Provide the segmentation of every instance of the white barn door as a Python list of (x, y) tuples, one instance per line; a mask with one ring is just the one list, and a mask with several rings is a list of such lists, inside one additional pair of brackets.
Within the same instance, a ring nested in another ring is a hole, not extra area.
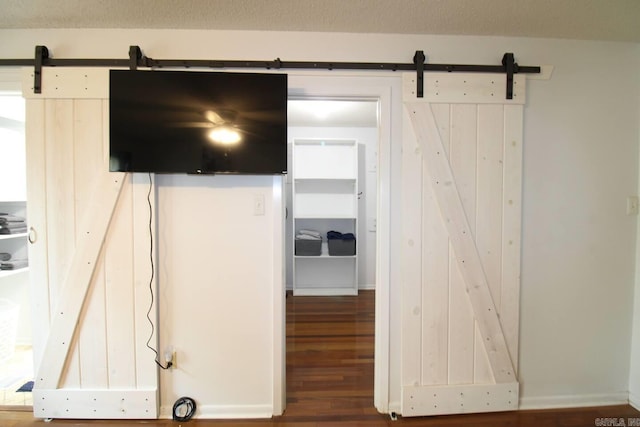
[(522, 117), (525, 98), (525, 78), (516, 74), (513, 100), (506, 100), (506, 75), (482, 74), (425, 73), (423, 98), (416, 98), (415, 74), (404, 75), (404, 131), (402, 167), (403, 214), (402, 355), (402, 391), (401, 412), (403, 416), (414, 416), (513, 410), (518, 408), (518, 355), (522, 147)]
[[(23, 92), (26, 99), (28, 215), (31, 243), (29, 252), (34, 320), (34, 353), (36, 372), (33, 400), (35, 418), (158, 418), (158, 377), (153, 354), (145, 345), (152, 331), (146, 316), (151, 300), (150, 238), (149, 209), (147, 203), (149, 178), (145, 175), (108, 172), (109, 90), (108, 69), (45, 68), (43, 72), (42, 94), (33, 94), (33, 70), (25, 70), (23, 76)], [(151, 319), (157, 324), (155, 309), (150, 312)]]

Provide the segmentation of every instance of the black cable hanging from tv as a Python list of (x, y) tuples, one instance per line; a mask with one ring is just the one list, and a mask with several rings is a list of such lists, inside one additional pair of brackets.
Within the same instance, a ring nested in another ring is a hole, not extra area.
[(506, 74), (506, 99), (513, 99), (513, 74), (523, 73), (538, 74), (542, 69), (538, 66), (520, 66), (515, 61), (513, 53), (504, 53), (501, 65), (425, 64), (426, 58), (423, 51), (419, 50), (415, 52), (412, 63), (339, 62), (291, 61), (282, 61), (279, 57), (271, 61), (249, 60), (192, 60), (154, 59), (144, 56), (139, 46), (129, 46), (129, 59), (59, 59), (51, 58), (47, 47), (39, 45), (35, 49), (35, 57), (31, 59), (0, 59), (0, 66), (34, 66), (34, 93), (41, 93), (42, 87), (42, 67), (46, 66), (59, 67), (77, 67), (81, 66), (90, 67), (127, 67), (133, 71), (139, 67), (156, 68), (209, 68), (220, 69), (227, 68), (282, 69), (346, 70), (395, 71), (417, 71), (417, 97), (421, 99), (424, 95), (424, 72), (469, 72)]

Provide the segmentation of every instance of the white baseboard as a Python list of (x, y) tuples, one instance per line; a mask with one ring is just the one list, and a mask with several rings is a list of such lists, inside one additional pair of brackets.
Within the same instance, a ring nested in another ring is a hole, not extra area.
[(629, 394), (626, 392), (618, 392), (620, 393), (580, 395), (564, 395), (554, 396), (532, 397), (521, 397), (519, 409), (544, 409), (563, 408), (616, 405), (625, 404), (629, 403)]
[(635, 409), (640, 411), (640, 394), (637, 394), (633, 392), (629, 392), (629, 404)]
[[(271, 405), (198, 405), (193, 419), (270, 419), (273, 415), (273, 409)], [(162, 406), (160, 409), (160, 418), (165, 419), (171, 419), (173, 407)]]
[[(358, 287), (359, 290), (375, 290), (376, 288), (375, 284), (360, 284)], [(287, 291), (291, 291), (294, 289), (293, 288), (292, 284), (286, 284), (285, 288)]]

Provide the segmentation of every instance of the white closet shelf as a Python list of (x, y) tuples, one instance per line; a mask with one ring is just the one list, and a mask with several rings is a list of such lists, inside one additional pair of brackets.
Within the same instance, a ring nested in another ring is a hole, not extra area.
[(0, 278), (3, 278), (15, 275), (26, 272), (28, 272), (29, 268), (30, 267), (19, 268), (21, 269), (11, 270), (0, 270)]
[(318, 256), (308, 256), (294, 255), (295, 258), (300, 259), (354, 259), (358, 255), (340, 256), (324, 254), (322, 254)]
[(324, 219), (328, 220), (337, 219), (351, 219), (353, 220), (357, 218), (353, 215), (321, 215), (317, 216), (309, 215), (304, 215), (302, 216), (295, 216), (296, 219)]
[(355, 182), (357, 178), (353, 177), (346, 177), (342, 178), (330, 177), (297, 177), (293, 179), (297, 182), (313, 182), (315, 181), (325, 183), (325, 184), (334, 181), (339, 183), (344, 182)]
[(14, 239), (28, 236), (28, 232), (25, 232), (25, 233), (2, 235), (0, 235), (0, 240), (10, 239)]

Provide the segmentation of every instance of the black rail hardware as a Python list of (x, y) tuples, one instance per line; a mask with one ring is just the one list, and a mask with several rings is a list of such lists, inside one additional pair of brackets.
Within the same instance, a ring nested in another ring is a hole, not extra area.
[(517, 69), (518, 65), (514, 61), (514, 53), (505, 53), (502, 60), (502, 63), (505, 69), (506, 77), (506, 99), (513, 99), (514, 73), (518, 72)]
[(129, 66), (130, 70), (134, 71), (137, 70), (138, 65), (140, 62), (142, 58), (142, 54), (141, 49), (137, 46), (130, 46), (129, 51)]
[(416, 79), (417, 87), (416, 92), (416, 96), (421, 99), (424, 95), (424, 63), (426, 58), (423, 51), (419, 50), (415, 54), (413, 60), (416, 67), (417, 78)]
[(44, 46), (36, 46), (35, 50), (34, 69), (34, 88), (33, 86), (34, 93), (38, 94), (41, 93), (42, 87), (42, 70), (43, 62), (49, 57), (49, 53), (48, 49)]
[(178, 60), (168, 59), (158, 60), (144, 56), (139, 46), (129, 46), (129, 59), (56, 59), (50, 57), (50, 53), (46, 46), (36, 46), (35, 59), (0, 59), (0, 66), (34, 66), (34, 93), (41, 93), (42, 87), (42, 66), (67, 67), (108, 67), (127, 68), (134, 70), (143, 67), (154, 69), (165, 68), (210, 68), (221, 69), (228, 68), (283, 69), (365, 70), (378, 71), (417, 71), (416, 93), (418, 98), (424, 97), (424, 72), (471, 72), (507, 74), (506, 99), (513, 99), (514, 74), (521, 73), (540, 73), (542, 69), (538, 66), (519, 66), (515, 61), (513, 53), (505, 53), (500, 65), (430, 64), (425, 62), (426, 58), (424, 52), (420, 50), (416, 51), (412, 63), (341, 62), (283, 61), (279, 58), (272, 61), (248, 60)]

